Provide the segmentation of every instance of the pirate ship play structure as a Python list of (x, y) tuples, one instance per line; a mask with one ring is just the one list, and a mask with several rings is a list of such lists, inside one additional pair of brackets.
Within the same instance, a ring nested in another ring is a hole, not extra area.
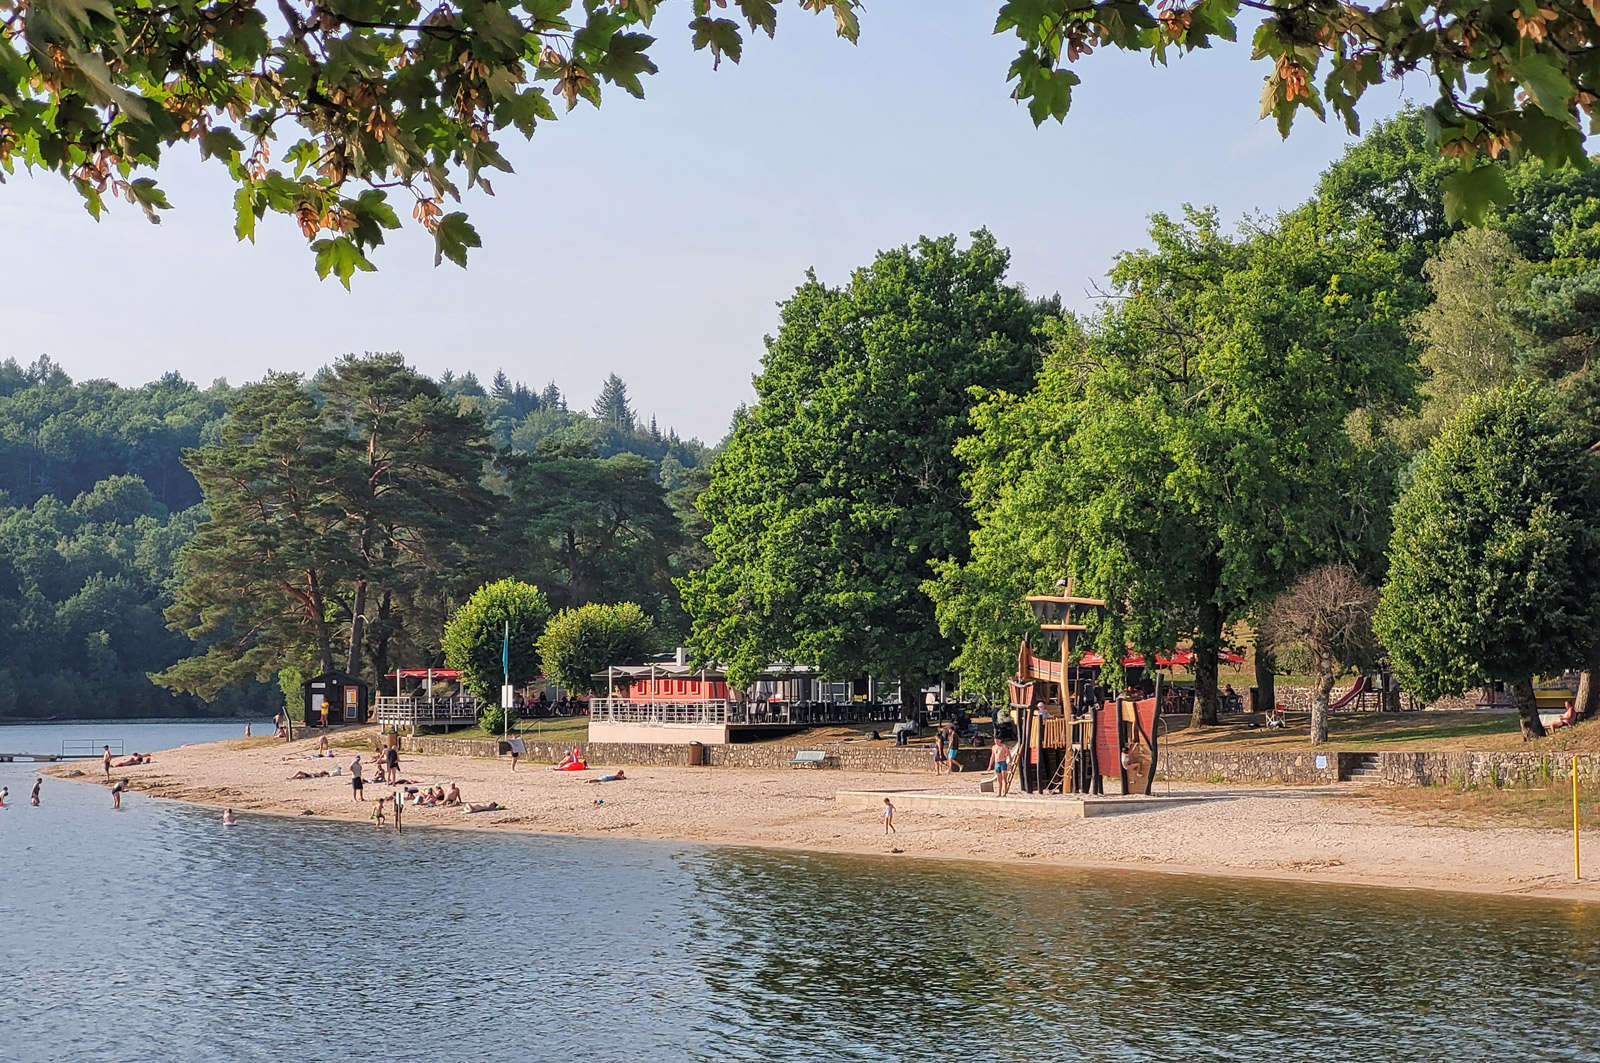
[(1100, 668), (1084, 664), (1081, 642), (1088, 630), (1087, 619), (1105, 608), (1105, 601), (1073, 596), (1070, 578), (1058, 586), (1063, 593), (1026, 597), (1042, 631), (1059, 644), (1057, 660), (1035, 655), (1029, 639), (1021, 643), (1016, 677), (1011, 680), (1011, 710), (1018, 724), (1018, 746), (1015, 756), (1019, 785), (1028, 792), (1104, 793), (1104, 777), (1119, 777), (1122, 794), (1150, 794), (1157, 763), (1157, 716), (1162, 692), (1159, 674), (1152, 697), (1136, 701), (1130, 698), (1109, 699), (1098, 681)]

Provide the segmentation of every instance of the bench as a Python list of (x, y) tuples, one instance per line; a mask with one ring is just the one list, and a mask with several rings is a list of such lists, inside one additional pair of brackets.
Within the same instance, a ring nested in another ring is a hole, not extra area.
[(818, 768), (824, 767), (827, 757), (826, 751), (818, 750), (803, 750), (796, 753), (795, 758), (790, 762), (790, 766), (808, 766)]

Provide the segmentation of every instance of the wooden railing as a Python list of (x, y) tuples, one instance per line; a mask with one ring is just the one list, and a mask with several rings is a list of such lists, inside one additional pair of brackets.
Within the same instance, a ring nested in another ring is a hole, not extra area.
[(381, 727), (453, 726), (470, 725), (476, 721), (483, 708), (482, 703), (470, 694), (435, 698), (379, 697), (375, 698), (375, 716)]

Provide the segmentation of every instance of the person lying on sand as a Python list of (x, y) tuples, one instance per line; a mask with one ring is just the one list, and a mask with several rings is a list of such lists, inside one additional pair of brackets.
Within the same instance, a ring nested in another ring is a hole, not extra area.
[(310, 772), (302, 770), (289, 777), (292, 780), (312, 779), (329, 777), (330, 773), (328, 771)]
[(598, 778), (585, 780), (585, 783), (592, 784), (605, 783), (617, 781), (626, 781), (625, 771), (619, 768), (615, 773), (602, 776)]
[(121, 761), (116, 762), (111, 766), (119, 768), (148, 764), (153, 762), (153, 758), (146, 754), (134, 753), (133, 755)]
[(468, 803), (461, 809), (461, 814), (467, 814), (500, 810), (504, 808), (496, 802), (491, 801), (486, 803)]

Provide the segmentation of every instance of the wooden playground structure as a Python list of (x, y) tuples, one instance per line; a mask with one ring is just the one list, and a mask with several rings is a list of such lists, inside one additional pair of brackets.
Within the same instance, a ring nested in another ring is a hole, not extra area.
[(1062, 594), (1029, 596), (1025, 598), (1044, 632), (1053, 633), (1059, 644), (1058, 657), (1038, 657), (1026, 638), (1020, 648), (1016, 676), (1010, 681), (1010, 707), (1019, 727), (1015, 758), (1018, 783), (1025, 792), (1103, 794), (1105, 777), (1118, 777), (1123, 795), (1150, 794), (1158, 760), (1157, 723), (1163, 690), (1159, 674), (1152, 697), (1136, 700), (1124, 698), (1109, 699), (1097, 680), (1099, 669), (1073, 662), (1088, 627), (1084, 620), (1107, 606), (1103, 600), (1073, 596), (1071, 578), (1058, 585)]

